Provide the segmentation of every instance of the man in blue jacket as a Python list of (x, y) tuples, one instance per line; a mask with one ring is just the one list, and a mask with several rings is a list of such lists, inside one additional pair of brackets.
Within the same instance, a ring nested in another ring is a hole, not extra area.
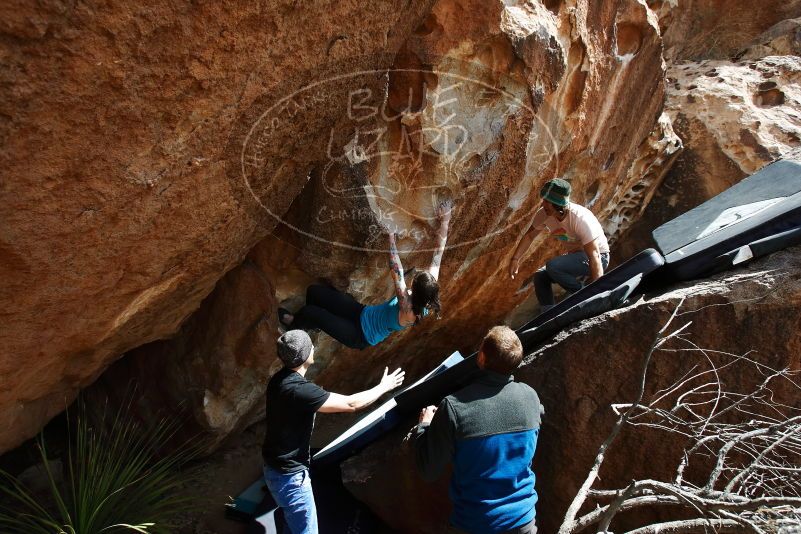
[(454, 507), (450, 520), (455, 528), (473, 534), (536, 534), (535, 517), (536, 492), (534, 487), (535, 477), (531, 468), (543, 410), (536, 392), (526, 384), (514, 382), (512, 374), (522, 361), (523, 353), (521, 343), (515, 332), (507, 327), (499, 326), (491, 329), (482, 342), (476, 361), (483, 372), (466, 387), (447, 397), (437, 407), (428, 406), (421, 412), (414, 443), (417, 465), (424, 479), (432, 481), (439, 477), (449, 463), (454, 464), (449, 492)]

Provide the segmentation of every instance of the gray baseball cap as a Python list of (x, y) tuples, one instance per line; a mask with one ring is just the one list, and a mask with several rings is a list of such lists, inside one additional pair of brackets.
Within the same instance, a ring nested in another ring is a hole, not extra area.
[(308, 334), (302, 330), (294, 329), (296, 330), (290, 330), (280, 336), (277, 342), (277, 352), (279, 357), (287, 368), (293, 368), (298, 367), (304, 363), (310, 356), (313, 348), (312, 342)]

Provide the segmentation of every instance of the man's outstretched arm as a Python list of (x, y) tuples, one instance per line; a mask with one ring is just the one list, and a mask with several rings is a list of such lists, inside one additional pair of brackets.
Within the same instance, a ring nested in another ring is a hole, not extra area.
[(603, 275), (603, 266), (601, 261), (600, 252), (597, 239), (583, 246), (584, 251), (588, 257), (590, 270), (590, 274), (589, 283), (593, 282), (598, 279)]
[(539, 229), (535, 228), (533, 224), (530, 223), (522, 238), (515, 249), (509, 265), (511, 279), (514, 279), (518, 272), (521, 259), (528, 250), (536, 236), (539, 234)]
[(455, 427), (450, 414), (450, 406), (445, 398), (437, 408), (430, 406), (424, 409), (420, 415), (420, 421), (415, 431), (414, 444), (416, 465), (423, 479), (429, 481), (435, 480), (440, 476), (452, 459), (454, 451)]
[(370, 389), (350, 395), (343, 395), (335, 393), (331, 393), (326, 401), (318, 410), (318, 412), (325, 413), (331, 413), (354, 412), (362, 409), (372, 404), (384, 394), (396, 388), (401, 385), (405, 377), (405, 372), (399, 368), (389, 375), (386, 367), (383, 376), (379, 384)]

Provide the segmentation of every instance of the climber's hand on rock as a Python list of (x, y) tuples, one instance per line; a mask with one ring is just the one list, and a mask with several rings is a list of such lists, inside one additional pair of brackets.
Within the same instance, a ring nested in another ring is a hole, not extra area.
[(436, 212), (437, 217), (440, 221), (445, 222), (449, 221), (451, 217), (453, 210), (453, 201), (450, 199), (445, 199), (440, 201), (437, 207)]
[(520, 263), (519, 259), (512, 258), (510, 261), (509, 270), (511, 278), (511, 279), (515, 279), (515, 278), (518, 273)]
[(430, 405), (421, 410), (419, 417), (419, 423), (430, 423), (434, 416), (434, 415), (437, 410), (436, 406)]

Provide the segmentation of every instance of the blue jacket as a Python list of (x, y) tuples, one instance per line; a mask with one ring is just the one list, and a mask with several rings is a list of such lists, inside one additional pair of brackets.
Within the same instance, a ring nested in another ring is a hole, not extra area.
[(454, 507), (450, 522), (458, 528), (473, 534), (491, 534), (503, 532), (525, 525), (534, 520), (537, 495), (534, 487), (535, 477), (531, 467), (539, 431), (542, 409), (537, 393), (526, 384), (516, 383), (513, 378), (485, 370), (471, 384), (442, 401), (430, 425), (419, 425), (415, 440), (416, 462), (424, 479), (433, 480), (439, 477), (449, 463), (454, 464), (449, 493)]

